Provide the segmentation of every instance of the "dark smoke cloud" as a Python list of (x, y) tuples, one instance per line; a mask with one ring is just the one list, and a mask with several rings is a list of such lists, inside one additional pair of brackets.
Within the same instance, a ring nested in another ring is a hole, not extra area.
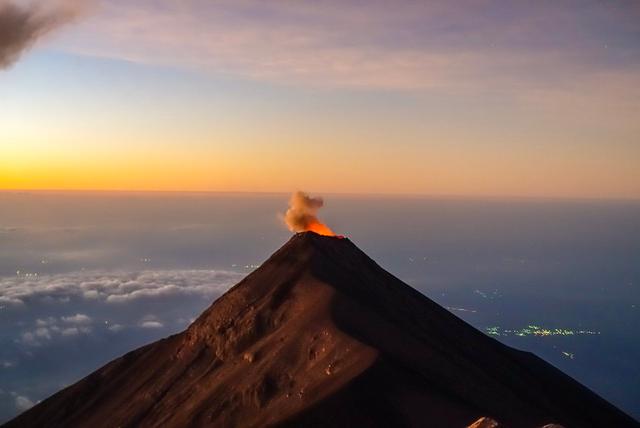
[(48, 0), (35, 3), (19, 3), (9, 0), (0, 0), (0, 69), (6, 69), (15, 63), (25, 51), (32, 47), (40, 38), (77, 17), (86, 4), (82, 1), (62, 0)]
[(284, 219), (285, 223), (290, 230), (294, 232), (302, 232), (310, 229), (314, 225), (320, 223), (317, 217), (317, 212), (324, 204), (323, 199), (319, 197), (312, 197), (305, 193), (297, 190), (291, 197), (289, 203), (289, 207), (285, 214)]

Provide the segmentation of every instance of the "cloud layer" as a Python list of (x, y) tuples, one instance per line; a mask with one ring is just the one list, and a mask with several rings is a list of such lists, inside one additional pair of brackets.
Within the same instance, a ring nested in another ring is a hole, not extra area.
[(593, 3), (588, 7), (580, 4), (562, 3), (530, 4), (523, 2), (507, 4), (492, 1), (467, 3), (464, 7), (452, 2), (372, 1), (363, 6), (360, 2), (265, 2), (253, 0), (208, 2), (204, 0), (119, 2), (105, 0), (100, 14), (85, 24), (81, 32), (91, 37), (70, 37), (63, 46), (75, 52), (145, 63), (192, 68), (222, 74), (289, 84), (394, 89), (475, 88), (494, 82), (515, 87), (526, 81), (531, 87), (548, 78), (567, 82), (587, 70), (617, 68), (638, 62), (636, 23), (640, 15), (640, 9), (630, 4), (616, 7)]
[(143, 271), (80, 271), (47, 275), (24, 274), (0, 278), (0, 351), (0, 422), (34, 405), (37, 400), (49, 395), (110, 360), (130, 350), (184, 329), (213, 300), (242, 278), (246, 273), (211, 270), (147, 270)]
[[(161, 270), (159, 271), (122, 272), (75, 272), (64, 274), (22, 277), (18, 276), (0, 278), (0, 306), (21, 306), (33, 300), (42, 301), (67, 301), (71, 298), (90, 300), (98, 300), (114, 304), (133, 301), (144, 298), (167, 297), (182, 295), (198, 295), (209, 297), (220, 294), (242, 278), (245, 274), (229, 271), (207, 270)], [(83, 316), (79, 314), (64, 321), (79, 323)]]

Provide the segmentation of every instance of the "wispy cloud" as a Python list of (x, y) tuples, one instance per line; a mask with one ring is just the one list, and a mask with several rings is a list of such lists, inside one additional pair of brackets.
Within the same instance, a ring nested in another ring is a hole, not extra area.
[(545, 79), (565, 81), (588, 70), (626, 67), (639, 61), (634, 19), (640, 18), (640, 9), (631, 5), (609, 6), (597, 3), (578, 9), (579, 5), (553, 3), (541, 4), (490, 2), (467, 3), (464, 7), (452, 2), (367, 2), (365, 7), (359, 2), (263, 2), (255, 0), (206, 2), (201, 0), (138, 2), (118, 2), (104, 0), (101, 12), (83, 26), (75, 36), (66, 39), (64, 47), (76, 52), (128, 60), (141, 63), (193, 68), (220, 74), (284, 83), (394, 89), (475, 88), (488, 84), (517, 85), (544, 85)]

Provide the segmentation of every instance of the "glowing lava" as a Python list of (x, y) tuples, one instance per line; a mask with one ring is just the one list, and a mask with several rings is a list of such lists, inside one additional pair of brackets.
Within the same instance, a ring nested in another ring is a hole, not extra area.
[(320, 222), (311, 222), (307, 227), (307, 231), (311, 231), (321, 235), (328, 236), (336, 236), (334, 232), (327, 226), (324, 224)]

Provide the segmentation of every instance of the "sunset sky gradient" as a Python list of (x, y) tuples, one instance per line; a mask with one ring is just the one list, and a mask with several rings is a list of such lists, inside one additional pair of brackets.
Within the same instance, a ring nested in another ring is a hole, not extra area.
[(10, 67), (0, 71), (0, 189), (70, 189), (244, 191), (288, 191), (299, 188), (322, 192), (427, 194), (432, 195), (640, 198), (640, 3), (632, 1), (528, 2), (318, 1), (140, 1), (104, 0), (89, 2), (76, 20), (42, 38)]

